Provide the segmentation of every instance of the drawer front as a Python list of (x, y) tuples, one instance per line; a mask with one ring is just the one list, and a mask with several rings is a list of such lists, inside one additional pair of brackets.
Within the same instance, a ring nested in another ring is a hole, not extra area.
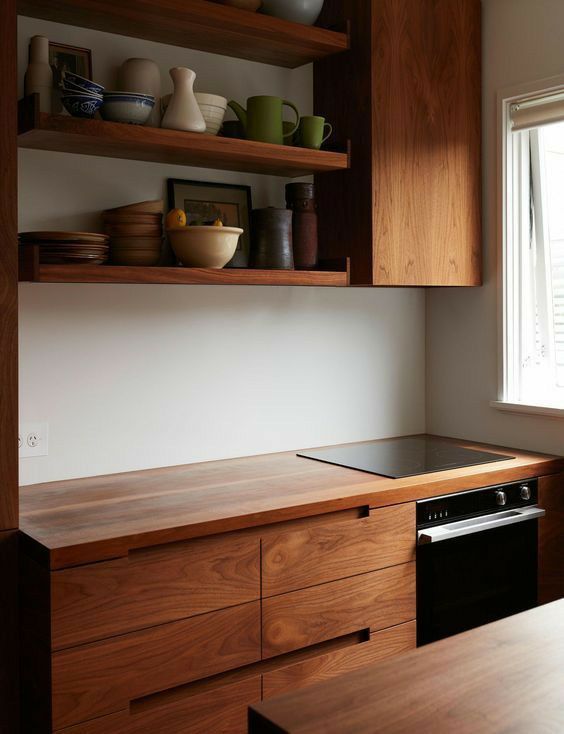
[(190, 695), (179, 695), (177, 700), (147, 707), (143, 705), (138, 709), (135, 702), (129, 711), (124, 711), (61, 730), (61, 734), (247, 734), (247, 707), (261, 701), (261, 679), (258, 675), (251, 678), (227, 685), (211, 688), (203, 692)]
[(372, 633), (368, 641), (324, 654), (263, 674), (263, 699), (276, 696), (353, 671), (359, 668), (416, 648), (416, 623), (412, 621), (384, 630)]
[(260, 659), (260, 602), (253, 602), (245, 605), (211, 613), (54, 653), (52, 658), (53, 728), (57, 729), (127, 708), (132, 700), (255, 662)]
[(415, 503), (372, 509), (369, 516), (305, 528), (300, 528), (266, 536), (263, 540), (262, 560), (263, 596), (269, 596), (279, 594), (391, 566), (409, 562), (415, 559)]
[(91, 565), (57, 571), (51, 574), (52, 620), (52, 648), (60, 649), (241, 604), (258, 599), (260, 595), (260, 543), (259, 538), (248, 535), (206, 538), (134, 552), (127, 557)]
[(262, 653), (264, 659), (365, 629), (375, 631), (413, 620), (416, 616), (415, 563), (409, 563), (270, 598), (263, 600)]

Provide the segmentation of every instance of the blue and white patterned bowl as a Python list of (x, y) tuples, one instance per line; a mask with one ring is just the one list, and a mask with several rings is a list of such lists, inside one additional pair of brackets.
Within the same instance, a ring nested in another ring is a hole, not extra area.
[(148, 120), (155, 103), (154, 96), (142, 94), (123, 92), (104, 92), (104, 101), (100, 113), (104, 120), (129, 124), (144, 125)]
[(84, 92), (93, 94), (100, 95), (105, 91), (103, 86), (69, 71), (63, 71), (61, 75), (62, 84), (66, 85), (68, 82)]
[(69, 94), (67, 95), (63, 95), (61, 99), (63, 105), (72, 116), (84, 118), (91, 118), (102, 105), (103, 101), (102, 97), (96, 97), (92, 95), (78, 94)]
[(72, 83), (68, 81), (63, 81), (60, 86), (62, 92), (65, 96), (77, 94), (99, 98), (102, 99), (102, 93), (97, 93), (86, 91), (77, 85)]

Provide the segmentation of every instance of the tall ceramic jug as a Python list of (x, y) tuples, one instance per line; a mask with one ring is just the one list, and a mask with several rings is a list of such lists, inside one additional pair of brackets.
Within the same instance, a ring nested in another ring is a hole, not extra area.
[(51, 67), (49, 63), (49, 40), (45, 36), (37, 35), (30, 40), (29, 64), (26, 71), (24, 81), (24, 87), (25, 95), (36, 93), (40, 94), (40, 108), (41, 112), (51, 113), (53, 86), (53, 75)]
[(174, 90), (168, 106), (161, 123), (161, 127), (171, 129), (203, 133), (206, 129), (206, 124), (194, 94), (193, 87), (196, 76), (195, 72), (185, 67), (175, 67), (169, 72), (174, 84)]
[(155, 97), (155, 104), (146, 125), (153, 127), (159, 127), (161, 120), (161, 78), (160, 71), (156, 63), (150, 59), (140, 58), (129, 58), (121, 66), (118, 73), (118, 89), (128, 92), (132, 92), (151, 95)]

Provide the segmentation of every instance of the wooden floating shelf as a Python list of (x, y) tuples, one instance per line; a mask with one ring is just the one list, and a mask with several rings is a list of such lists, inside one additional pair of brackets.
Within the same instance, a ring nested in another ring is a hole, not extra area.
[(214, 269), (171, 267), (147, 267), (92, 265), (40, 265), (34, 276), (21, 274), (19, 282), (60, 283), (152, 284), (187, 285), (242, 285), (345, 287), (349, 284), (347, 272), (322, 271), (231, 269)]
[(289, 178), (349, 168), (349, 154), (270, 144), (253, 141), (233, 139), (209, 135), (109, 122), (95, 119), (82, 119), (65, 115), (50, 115), (39, 112), (38, 94), (20, 100), (18, 147), (97, 156), (191, 166), (283, 176)]
[(290, 68), (294, 68), (349, 49), (348, 34), (316, 27), (303, 25), (202, 0), (18, 0), (17, 7), (19, 14), (86, 28), (178, 46)]

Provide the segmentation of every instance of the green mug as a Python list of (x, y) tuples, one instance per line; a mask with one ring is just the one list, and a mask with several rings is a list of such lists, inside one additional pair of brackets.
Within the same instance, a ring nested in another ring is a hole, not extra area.
[[(303, 116), (300, 120), (298, 135), (300, 144), (302, 147), (320, 150), (322, 144), (332, 135), (332, 127), (329, 123), (325, 122), (325, 118), (320, 116)], [(325, 134), (325, 128), (329, 128), (327, 134)]]

